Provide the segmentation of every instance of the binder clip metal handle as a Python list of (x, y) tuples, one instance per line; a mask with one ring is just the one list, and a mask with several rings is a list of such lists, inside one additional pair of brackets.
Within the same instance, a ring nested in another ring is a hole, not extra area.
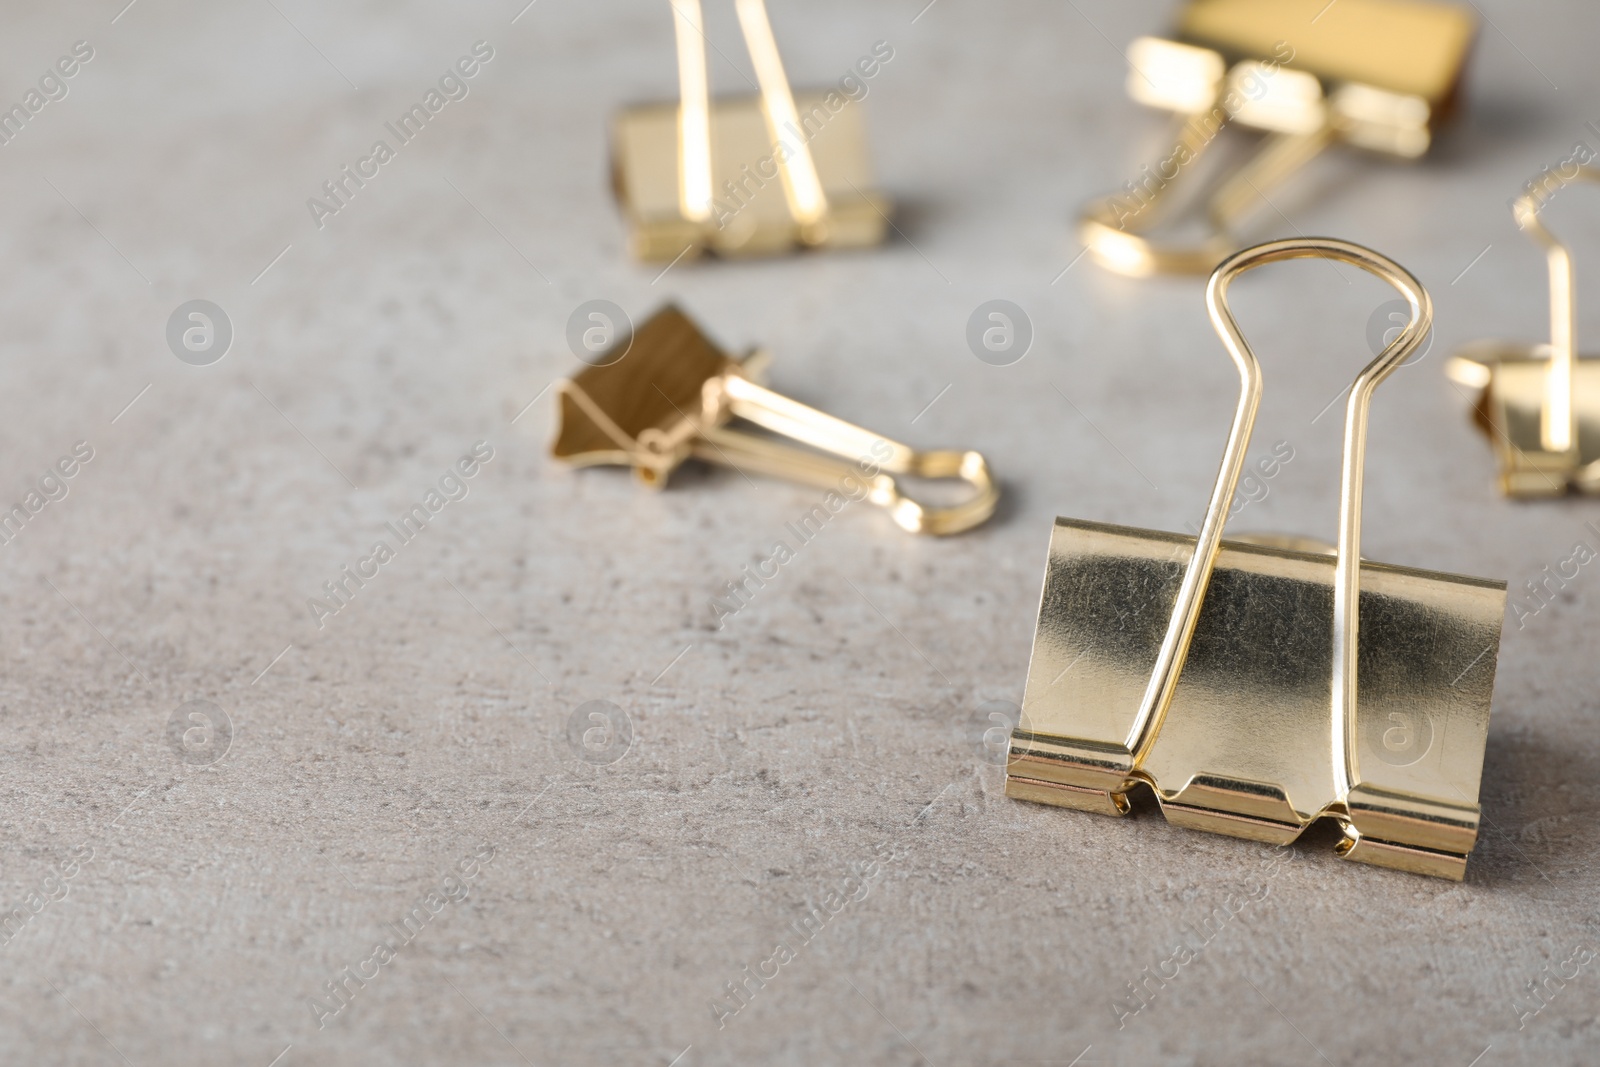
[[(857, 469), (862, 457), (874, 456), (874, 464), (881, 472), (872, 477), (867, 500), (889, 511), (896, 524), (909, 532), (943, 536), (963, 532), (989, 519), (1000, 497), (983, 455), (975, 451), (918, 451), (795, 401), (750, 380), (740, 370), (731, 370), (706, 382), (704, 413), (692, 452), (698, 458), (825, 488), (835, 487)], [(905, 494), (892, 474), (927, 479), (961, 479), (972, 489), (966, 499), (951, 506), (931, 507)], [(740, 418), (821, 451), (824, 455), (724, 425), (730, 418)], [(887, 454), (877, 460), (875, 452)]]
[[(1525, 193), (1514, 203), (1514, 214), (1520, 227), (1545, 249), (1549, 276), (1551, 333), (1549, 366), (1546, 373), (1546, 396), (1541, 418), (1541, 443), (1547, 452), (1567, 454), (1575, 460), (1576, 436), (1574, 431), (1573, 384), (1576, 355), (1576, 323), (1574, 267), (1570, 251), (1543, 223), (1539, 216), (1543, 205), (1530, 193)], [(1577, 176), (1583, 180), (1600, 182), (1600, 170), (1583, 166)]]
[[(1363, 561), (1360, 544), (1367, 422), (1372, 393), (1423, 343), (1432, 322), (1432, 300), (1414, 277), (1386, 257), (1343, 240), (1304, 238), (1272, 242), (1240, 252), (1217, 266), (1206, 292), (1210, 318), (1240, 376), (1240, 393), (1217, 478), (1198, 537), (1057, 519), (1020, 723), (1012, 737), (1006, 787), (1009, 796), (1106, 814), (1125, 814), (1130, 788), (1150, 786), (1170, 822), (1256, 840), (1287, 843), (1319, 818), (1332, 817), (1345, 829), (1339, 852), (1349, 859), (1459, 879), (1478, 832), (1477, 795), (1505, 594), (1505, 584)], [(1298, 258), (1333, 258), (1363, 269), (1398, 289), (1411, 311), (1407, 325), (1355, 379), (1346, 409), (1337, 547), (1332, 553), (1297, 539), (1222, 540), (1262, 394), (1261, 370), (1227, 303), (1232, 280), (1255, 267)]]
[[(1125, 185), (1124, 193), (1092, 201), (1079, 214), (1078, 237), (1104, 267), (1130, 276), (1209, 272), (1240, 243), (1232, 231), (1278, 185), (1336, 141), (1400, 159), (1415, 159), (1427, 153), (1438, 127), (1452, 115), (1478, 21), (1472, 7), (1408, 0), (1344, 0), (1336, 6), (1321, 0), (1187, 0), (1172, 39), (1142, 36), (1129, 46), (1128, 92), (1136, 101), (1174, 113), (1177, 125), (1171, 154)], [(1153, 236), (1175, 191), (1194, 181), (1195, 160), (1233, 123), (1266, 133), (1260, 150), (1199, 203), (1208, 235), (1197, 243), (1162, 242)]]
[[(1577, 354), (1574, 262), (1569, 248), (1546, 227), (1540, 215), (1553, 192), (1542, 184), (1523, 192), (1512, 204), (1517, 225), (1545, 251), (1550, 291), (1550, 341), (1542, 344), (1521, 344), (1490, 340), (1468, 344), (1447, 363), (1447, 374), (1460, 384), (1482, 390), (1477, 412), (1479, 424), (1491, 435), (1501, 462), (1501, 487), (1508, 495), (1534, 497), (1562, 495), (1570, 489), (1600, 494), (1600, 360)], [(1600, 168), (1583, 165), (1571, 177), (1561, 176), (1558, 189), (1577, 182), (1600, 183)]]
[(1130, 774), (1137, 769), (1153, 745), (1172, 700), (1214, 568), (1228, 514), (1243, 469), (1262, 391), (1261, 366), (1242, 334), (1227, 302), (1227, 292), (1233, 280), (1247, 271), (1276, 262), (1304, 258), (1336, 259), (1358, 267), (1393, 285), (1407, 301), (1412, 315), (1405, 328), (1355, 379), (1347, 402), (1334, 585), (1333, 704), (1331, 739), (1336, 791), (1344, 798), (1360, 779), (1355, 750), (1348, 740), (1354, 735), (1357, 680), (1355, 669), (1359, 616), (1354, 607), (1360, 588), (1360, 536), (1367, 424), (1371, 397), (1377, 386), (1419, 347), (1432, 325), (1432, 301), (1422, 284), (1396, 263), (1362, 246), (1335, 239), (1307, 238), (1272, 242), (1239, 252), (1219, 265), (1211, 276), (1206, 295), (1209, 316), (1240, 374), (1241, 388), (1220, 471), (1194, 551), (1187, 567), (1153, 673), (1128, 740)]
[[(763, 352), (736, 361), (717, 349), (681, 311), (669, 305), (616, 345), (623, 355), (603, 354), (592, 367), (556, 385), (559, 427), (551, 449), (555, 457), (576, 466), (611, 464), (631, 466), (642, 483), (660, 489), (675, 468), (690, 457), (837, 491), (842, 499), (864, 499), (887, 510), (897, 525), (911, 533), (948, 536), (978, 526), (992, 516), (1000, 495), (984, 457), (976, 451), (919, 451), (785, 397), (754, 381), (766, 361)], [(957, 503), (937, 507), (920, 502), (904, 492), (896, 476), (930, 479), (960, 479), (970, 491)], [(776, 434), (763, 436), (733, 425), (738, 418)]]
[[(714, 192), (709, 77), (701, 0), (672, 0), (680, 82), (679, 141), (680, 196), (684, 217), (704, 224), (712, 220)], [(799, 128), (799, 115), (763, 0), (735, 0), (736, 13), (757, 77), (766, 129), (776, 144), (786, 131)], [(809, 144), (800, 139), (776, 160), (790, 212), (799, 226), (803, 243), (818, 244), (826, 239), (828, 205)]]
[(673, 261), (709, 250), (727, 256), (771, 254), (797, 247), (859, 247), (879, 243), (888, 230), (889, 200), (874, 192), (860, 112), (836, 92), (795, 93), (787, 78), (764, 0), (735, 0), (735, 11), (758, 81), (756, 95), (715, 99), (711, 93), (701, 0), (671, 0), (678, 69), (679, 100), (626, 108), (612, 125), (612, 184), (629, 226), (631, 251), (642, 260)]
[[(1319, 101), (1305, 104), (1307, 132), (1273, 134), (1244, 166), (1229, 177), (1205, 202), (1203, 215), (1210, 235), (1195, 244), (1159, 240), (1148, 233), (1163, 222), (1163, 211), (1174, 192), (1183, 190), (1182, 171), (1146, 194), (1131, 212), (1122, 198), (1115, 195), (1092, 200), (1079, 213), (1078, 238), (1102, 266), (1127, 276), (1144, 277), (1162, 274), (1206, 274), (1241, 244), (1234, 231), (1237, 224), (1250, 214), (1258, 200), (1302, 168), (1335, 140), (1334, 128)], [(1211, 144), (1198, 115), (1184, 115), (1176, 122), (1178, 150), (1192, 162)]]

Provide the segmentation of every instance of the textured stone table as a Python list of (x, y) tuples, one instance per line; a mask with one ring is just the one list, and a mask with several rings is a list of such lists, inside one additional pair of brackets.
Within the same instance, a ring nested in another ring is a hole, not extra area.
[[(1192, 279), (1131, 283), (1076, 259), (1072, 208), (1162, 152), (1163, 121), (1124, 99), (1121, 45), (1167, 24), (1171, 5), (1017, 2), (774, 3), (773, 20), (797, 84), (832, 83), (881, 39), (895, 50), (864, 102), (883, 186), (901, 200), (901, 237), (872, 253), (660, 268), (629, 265), (605, 180), (605, 120), (618, 105), (673, 92), (671, 29), (664, 3), (234, 4), (68, 2), (4, 15), (0, 102), (17, 102), (81, 40), (93, 51), (0, 151), (5, 287), (0, 297), (0, 502), (40, 505), (0, 553), (0, 913), (16, 913), (0, 944), (0, 1062), (86, 1064), (1197, 1064), (1594, 1063), (1600, 1002), (1597, 657), (1600, 570), (1588, 567), (1535, 616), (1507, 621), (1483, 783), (1484, 831), (1463, 885), (1344, 864), (1317, 832), (1284, 859), (1257, 845), (1171, 828), (1152, 810), (1119, 822), (1009, 801), (985, 738), (992, 702), (1019, 702), (1053, 515), (1171, 529), (1199, 520), (1237, 387)], [(1544, 336), (1544, 267), (1506, 210), (1525, 178), (1600, 140), (1600, 15), (1591, 4), (1487, 0), (1466, 117), (1426, 163), (1408, 168), (1337, 151), (1273, 198), (1262, 233), (1324, 233), (1372, 244), (1414, 269), (1438, 301), (1434, 350), (1382, 388), (1373, 411), (1365, 551), (1373, 559), (1527, 582), (1596, 538), (1599, 502), (1507, 503), (1493, 491), (1490, 453), (1441, 365), (1467, 339)], [(720, 630), (709, 603), (821, 496), (817, 490), (690, 468), (658, 494), (613, 471), (570, 472), (547, 460), (551, 381), (577, 367), (563, 337), (575, 307), (610, 298), (638, 316), (675, 299), (730, 348), (771, 345), (777, 388), (903, 440), (984, 449), (1009, 494), (992, 525), (951, 541), (916, 540), (869, 507), (846, 508)], [(1257, 452), (1286, 441), (1294, 454), (1236, 526), (1333, 534), (1341, 390), (1368, 357), (1366, 322), (1389, 294), (1354, 272), (1296, 263), (1238, 285), (1240, 314), (1267, 370)], [(1037, 335), (1020, 363), (989, 367), (966, 349), (967, 316), (993, 297), (1023, 306)], [(234, 334), (225, 359), (192, 367), (168, 350), (168, 317), (196, 298), (222, 307)], [(376, 140), (481, 41), (471, 78), (392, 158), (364, 165)], [(622, 708), (631, 744), (614, 763), (591, 762), (622, 734), (569, 741), (569, 718), (590, 700)], [(710, 4), (715, 78), (730, 89), (748, 72), (730, 9)], [(1129, 982), (1165, 972), (1180, 941), (1200, 950), (1118, 1029)], [(1576, 192), (1551, 213), (1599, 263), (1595, 210)], [(370, 171), (335, 213), (306, 207), (348, 165)], [(335, 612), (307, 609), (347, 565), (370, 574)], [(1523, 1021), (1529, 982), (1578, 969), (1544, 1009)], [(420, 534), (387, 533), (436, 489), (444, 499)], [(1592, 285), (1581, 323), (1600, 329)]]

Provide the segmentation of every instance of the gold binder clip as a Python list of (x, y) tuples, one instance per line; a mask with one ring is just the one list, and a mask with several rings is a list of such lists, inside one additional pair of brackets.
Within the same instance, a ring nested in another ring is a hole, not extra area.
[[(1516, 199), (1512, 209), (1519, 227), (1544, 248), (1548, 265), (1551, 308), (1551, 340), (1547, 343), (1522, 343), (1488, 340), (1467, 344), (1447, 365), (1447, 374), (1460, 384), (1481, 390), (1475, 409), (1475, 421), (1491, 438), (1499, 461), (1501, 491), (1515, 497), (1554, 497), (1573, 491), (1600, 494), (1600, 358), (1577, 355), (1573, 261), (1569, 249), (1546, 228), (1538, 217), (1549, 193), (1535, 189)], [(1571, 180), (1600, 181), (1600, 169), (1584, 165)]]
[[(1335, 818), (1345, 830), (1337, 851), (1349, 859), (1459, 880), (1477, 835), (1479, 787), (1505, 596), (1504, 583), (1369, 562), (1360, 558), (1362, 483), (1370, 395), (1423, 341), (1431, 321), (1431, 299), (1415, 278), (1388, 259), (1347, 241), (1304, 238), (1264, 244), (1233, 255), (1213, 272), (1207, 294), (1210, 317), (1240, 373), (1241, 391), (1219, 474), (1199, 538), (1057, 518), (1021, 716), (1010, 746), (1006, 792), (1013, 797), (1112, 815), (1125, 814), (1131, 787), (1149, 785), (1171, 823), (1265, 842), (1288, 843), (1319, 817)], [(1228, 306), (1227, 289), (1235, 276), (1264, 264), (1305, 257), (1334, 258), (1362, 268), (1394, 285), (1411, 305), (1410, 324), (1355, 380), (1346, 411), (1338, 549), (1301, 551), (1278, 539), (1222, 541), (1223, 528), (1245, 459), (1261, 392), (1261, 371)]]
[[(1124, 192), (1088, 203), (1079, 216), (1079, 238), (1101, 264), (1118, 273), (1140, 277), (1160, 273), (1207, 273), (1242, 243), (1232, 231), (1270, 191), (1333, 142), (1343, 142), (1397, 158), (1414, 159), (1426, 153), (1437, 129), (1456, 110), (1462, 74), (1476, 31), (1477, 19), (1470, 8), (1421, 0), (1190, 0), (1181, 14), (1175, 39), (1141, 37), (1130, 45), (1128, 91), (1136, 101), (1175, 113), (1173, 150), (1126, 185)], [(1175, 188), (1224, 126), (1234, 122), (1268, 134), (1260, 151), (1218, 185), (1203, 202), (1209, 237), (1197, 244), (1163, 243), (1147, 235), (1172, 212), (1163, 210)]]
[[(631, 466), (642, 483), (660, 489), (673, 469), (691, 457), (835, 490), (841, 501), (861, 498), (888, 509), (896, 523), (909, 532), (938, 535), (955, 534), (981, 524), (993, 514), (999, 495), (983, 455), (974, 451), (918, 451), (808, 407), (763, 387), (754, 379), (766, 362), (765, 352), (753, 352), (740, 361), (723, 354), (678, 308), (667, 306), (574, 378), (557, 383), (558, 429), (551, 455), (576, 466), (611, 464)], [(903, 494), (893, 475), (966, 481), (972, 490), (965, 500), (947, 507), (928, 507)], [(811, 447), (805, 449), (728, 425), (736, 417)]]
[(628, 108), (617, 117), (613, 130), (613, 187), (628, 222), (633, 255), (643, 260), (668, 261), (708, 249), (724, 256), (771, 254), (799, 246), (857, 247), (881, 243), (888, 225), (889, 202), (874, 192), (860, 109), (838, 92), (794, 93), (788, 83), (763, 0), (735, 0), (736, 12), (759, 83), (759, 95), (711, 99), (700, 0), (673, 0), (681, 101)]

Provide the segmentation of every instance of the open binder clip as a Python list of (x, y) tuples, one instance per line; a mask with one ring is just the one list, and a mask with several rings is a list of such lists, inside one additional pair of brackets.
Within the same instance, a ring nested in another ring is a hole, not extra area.
[[(608, 353), (574, 378), (557, 383), (558, 429), (551, 455), (576, 466), (610, 464), (631, 466), (642, 483), (660, 489), (677, 466), (691, 457), (835, 490), (841, 499), (864, 499), (888, 510), (896, 523), (908, 532), (941, 535), (959, 533), (981, 524), (992, 515), (1000, 495), (983, 456), (975, 451), (917, 451), (811, 408), (763, 387), (754, 379), (766, 362), (766, 353), (755, 351), (741, 360), (727, 357), (677, 308), (669, 306), (656, 313), (630, 337), (617, 340), (619, 356)], [(894, 476), (965, 480), (972, 490), (962, 502), (941, 508), (924, 505), (903, 494)], [(729, 425), (736, 417), (811, 447), (804, 448)]]
[[(1317, 237), (1266, 243), (1231, 257), (1215, 270), (1206, 293), (1211, 319), (1240, 373), (1242, 391), (1200, 537), (1057, 518), (1021, 715), (1010, 745), (1006, 792), (1013, 797), (1115, 816), (1129, 811), (1128, 791), (1142, 784), (1153, 790), (1170, 822), (1188, 827), (1278, 844), (1291, 842), (1318, 818), (1331, 817), (1344, 827), (1338, 850), (1345, 858), (1460, 880), (1479, 828), (1478, 794), (1505, 598), (1505, 583), (1369, 562), (1359, 556), (1367, 410), (1373, 390), (1417, 348), (1431, 325), (1431, 298), (1414, 278), (1393, 262), (1355, 244)], [(1261, 369), (1228, 308), (1227, 289), (1235, 276), (1264, 264), (1305, 257), (1334, 258), (1362, 268), (1396, 286), (1411, 306), (1409, 326), (1355, 379), (1346, 413), (1338, 547), (1319, 551), (1286, 547), (1294, 539), (1222, 540), (1223, 528), (1245, 458), (1261, 392)]]
[[(1501, 491), (1516, 497), (1562, 496), (1571, 491), (1600, 494), (1600, 358), (1577, 355), (1574, 274), (1571, 251), (1545, 227), (1539, 217), (1545, 197), (1535, 190), (1517, 198), (1512, 209), (1518, 225), (1544, 248), (1548, 264), (1551, 307), (1551, 340), (1547, 343), (1522, 343), (1488, 340), (1467, 344), (1447, 365), (1447, 374), (1458, 383), (1479, 390), (1474, 419), (1491, 439), (1499, 461)], [(1584, 166), (1572, 180), (1600, 181), (1600, 169)]]
[(763, 0), (735, 0), (736, 11), (759, 84), (759, 95), (711, 99), (700, 0), (673, 0), (681, 101), (626, 108), (615, 120), (612, 141), (612, 184), (627, 221), (633, 255), (645, 261), (667, 261), (708, 250), (724, 256), (772, 254), (798, 246), (856, 247), (881, 243), (888, 227), (889, 202), (874, 192), (860, 108), (837, 92), (794, 93), (788, 83)]
[[(1123, 192), (1088, 203), (1079, 216), (1079, 238), (1102, 265), (1121, 274), (1207, 273), (1242, 243), (1232, 231), (1279, 184), (1329, 145), (1339, 141), (1396, 158), (1413, 159), (1426, 154), (1437, 129), (1456, 109), (1463, 72), (1478, 23), (1470, 7), (1418, 0), (1188, 0), (1173, 39), (1142, 37), (1130, 45), (1128, 91), (1136, 101), (1175, 113), (1175, 133), (1171, 153), (1127, 183)], [(1164, 209), (1222, 127), (1236, 123), (1269, 135), (1259, 151), (1207, 194), (1202, 205), (1209, 236), (1195, 243), (1160, 242), (1149, 234), (1173, 213)]]

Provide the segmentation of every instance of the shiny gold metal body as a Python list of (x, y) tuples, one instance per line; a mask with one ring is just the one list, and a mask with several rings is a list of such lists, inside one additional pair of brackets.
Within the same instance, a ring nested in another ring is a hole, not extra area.
[[(1512, 209), (1519, 226), (1546, 251), (1551, 303), (1551, 340), (1547, 343), (1521, 343), (1491, 340), (1475, 342), (1463, 348), (1447, 365), (1447, 373), (1460, 384), (1480, 390), (1474, 418), (1492, 441), (1500, 467), (1499, 483), (1504, 494), (1519, 497), (1552, 497), (1574, 491), (1600, 494), (1600, 357), (1577, 354), (1573, 259), (1568, 248), (1547, 229), (1539, 217), (1549, 190), (1529, 191), (1515, 201)], [(1560, 186), (1579, 181), (1600, 182), (1600, 169), (1583, 165)]]
[(713, 99), (710, 93), (700, 0), (673, 0), (681, 95), (678, 104), (649, 104), (626, 109), (615, 119), (612, 135), (613, 187), (628, 224), (632, 253), (644, 261), (670, 261), (708, 251), (727, 256), (769, 255), (799, 247), (854, 247), (879, 243), (887, 231), (890, 202), (875, 192), (859, 106), (837, 92), (793, 93), (784, 71), (763, 0), (735, 0), (736, 11), (758, 79), (759, 95)]
[[(766, 362), (765, 353), (752, 353), (740, 361), (724, 354), (678, 309), (668, 305), (583, 372), (557, 385), (558, 427), (551, 455), (575, 466), (629, 465), (644, 484), (661, 489), (672, 471), (689, 457), (722, 464), (744, 471), (780, 477), (848, 494), (854, 488), (868, 501), (888, 510), (896, 523), (908, 532), (941, 535), (963, 532), (989, 519), (1000, 497), (983, 455), (974, 451), (918, 451), (828, 415), (767, 389), (754, 379)], [(963, 500), (949, 506), (928, 506), (906, 495), (894, 476), (965, 481), (970, 489)], [(771, 432), (761, 435), (729, 424), (739, 418)], [(782, 436), (805, 444), (805, 449), (782, 441)]]
[[(1103, 266), (1123, 274), (1206, 273), (1242, 243), (1232, 232), (1275, 187), (1330, 144), (1344, 143), (1405, 160), (1425, 155), (1438, 128), (1457, 108), (1463, 70), (1476, 32), (1477, 20), (1471, 8), (1426, 0), (1191, 0), (1182, 11), (1174, 39), (1142, 37), (1130, 45), (1128, 91), (1135, 100), (1175, 114), (1172, 153), (1128, 183), (1124, 192), (1088, 203), (1079, 217), (1079, 237)], [(1208, 237), (1191, 243), (1159, 242), (1150, 232), (1173, 220), (1168, 206), (1221, 128), (1233, 123), (1268, 134), (1259, 152), (1202, 199)]]
[[(1006, 790), (1013, 797), (1117, 816), (1129, 810), (1128, 791), (1143, 784), (1153, 790), (1170, 822), (1264, 842), (1291, 842), (1315, 820), (1331, 816), (1345, 829), (1339, 850), (1346, 858), (1459, 880), (1478, 832), (1478, 794), (1505, 598), (1504, 583), (1367, 562), (1360, 558), (1361, 494), (1368, 406), (1374, 389), (1416, 349), (1430, 328), (1432, 303), (1420, 283), (1392, 261), (1348, 242), (1311, 238), (1267, 243), (1232, 256), (1213, 273), (1207, 296), (1212, 321), (1240, 372), (1242, 392), (1200, 537), (1057, 519), (1020, 721), (1011, 741)], [(1234, 276), (1264, 264), (1301, 257), (1334, 258), (1363, 268), (1396, 286), (1411, 306), (1411, 323), (1356, 379), (1347, 408), (1338, 545), (1334, 553), (1221, 539), (1262, 391), (1260, 369), (1227, 306), (1227, 289)]]

